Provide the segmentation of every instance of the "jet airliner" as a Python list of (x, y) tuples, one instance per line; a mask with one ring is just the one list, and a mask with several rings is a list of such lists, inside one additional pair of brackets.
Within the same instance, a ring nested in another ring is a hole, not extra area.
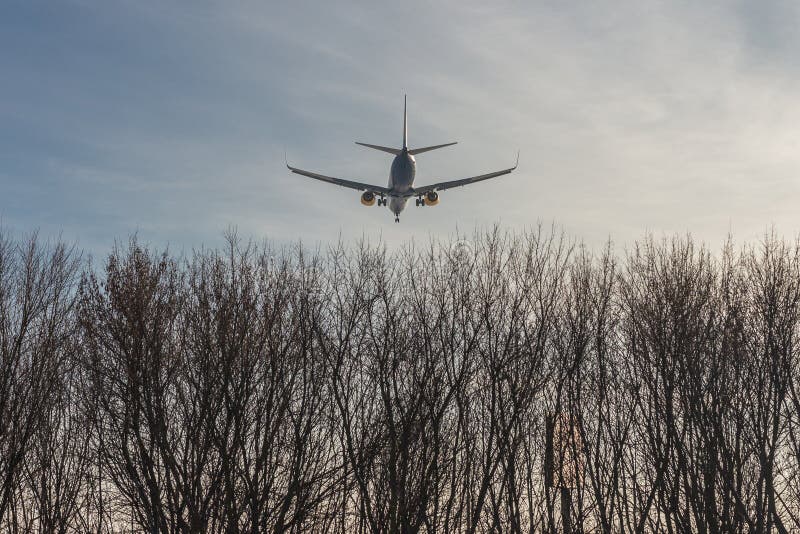
[(395, 155), (390, 170), (388, 186), (384, 187), (328, 176), (292, 167), (287, 163), (288, 169), (294, 173), (333, 184), (361, 191), (361, 204), (371, 206), (377, 202), (378, 206), (387, 206), (395, 216), (395, 222), (399, 222), (399, 215), (404, 208), (409, 198), (416, 197), (416, 206), (433, 206), (439, 203), (438, 191), (462, 186), (508, 174), (517, 168), (519, 153), (517, 157), (517, 163), (512, 167), (498, 171), (467, 178), (440, 182), (418, 187), (413, 187), (416, 171), (415, 155), (456, 144), (455, 142), (418, 148), (409, 148), (407, 132), (407, 105), (404, 97), (403, 142), (400, 149), (358, 142), (356, 144)]

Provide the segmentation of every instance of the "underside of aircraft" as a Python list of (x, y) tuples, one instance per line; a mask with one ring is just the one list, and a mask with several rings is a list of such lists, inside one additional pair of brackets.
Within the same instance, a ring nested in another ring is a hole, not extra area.
[(422, 153), (454, 145), (454, 142), (418, 148), (409, 148), (407, 130), (407, 107), (404, 98), (403, 137), (402, 149), (358, 142), (356, 144), (395, 155), (390, 170), (388, 185), (384, 187), (325, 175), (300, 169), (287, 164), (287, 168), (294, 173), (333, 184), (361, 191), (361, 204), (371, 206), (376, 204), (386, 206), (395, 214), (395, 222), (399, 222), (399, 216), (409, 198), (415, 197), (416, 206), (433, 206), (439, 203), (439, 191), (467, 185), (511, 173), (517, 168), (519, 154), (517, 154), (517, 162), (513, 167), (468, 178), (444, 181), (414, 188), (416, 165), (415, 156)]

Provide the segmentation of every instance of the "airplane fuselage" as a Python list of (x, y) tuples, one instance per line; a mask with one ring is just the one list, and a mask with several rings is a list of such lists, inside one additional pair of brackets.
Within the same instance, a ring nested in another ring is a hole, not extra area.
[[(405, 193), (412, 187), (415, 178), (416, 164), (415, 158), (404, 148), (401, 153), (394, 157), (391, 165), (389, 177), (388, 187), (392, 192)], [(394, 196), (389, 192), (389, 199), (388, 208), (397, 216), (405, 207), (408, 198), (403, 196)]]

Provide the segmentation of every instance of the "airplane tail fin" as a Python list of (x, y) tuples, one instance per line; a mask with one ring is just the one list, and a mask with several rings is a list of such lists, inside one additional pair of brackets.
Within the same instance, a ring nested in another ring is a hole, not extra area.
[(408, 154), (415, 155), (422, 153), (450, 146), (457, 144), (456, 142), (449, 143), (431, 146), (412, 149), (408, 150)]
[(404, 106), (403, 129), (403, 143), (402, 147), (404, 150), (408, 148), (407, 139), (407, 95), (404, 95)]
[(455, 142), (412, 149), (408, 149), (407, 122), (407, 98), (404, 94), (403, 138), (403, 142), (402, 149), (398, 149), (377, 145), (359, 142), (356, 142), (357, 145), (363, 146), (395, 155), (400, 155), (403, 151), (407, 151), (411, 155), (421, 154), (422, 153), (458, 144)]
[(370, 144), (359, 142), (354, 142), (358, 145), (363, 146), (377, 150), (389, 153), (395, 155), (399, 155), (402, 151), (399, 149), (377, 145)]

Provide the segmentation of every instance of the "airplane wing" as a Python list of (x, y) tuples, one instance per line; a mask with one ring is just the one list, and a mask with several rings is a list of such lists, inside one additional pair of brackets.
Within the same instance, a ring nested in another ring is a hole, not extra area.
[(517, 162), (513, 167), (506, 169), (477, 176), (461, 179), (441, 182), (411, 189), (402, 196), (409, 197), (422, 195), (431, 191), (438, 191), (456, 187), (459, 187), (485, 180), (508, 174), (515, 170), (518, 165), (518, 155)]
[(388, 188), (334, 177), (328, 176), (307, 171), (293, 167), (287, 164), (287, 168), (294, 173), (329, 183), (362, 191), (369, 191), (381, 194), (388, 194), (390, 190)]

